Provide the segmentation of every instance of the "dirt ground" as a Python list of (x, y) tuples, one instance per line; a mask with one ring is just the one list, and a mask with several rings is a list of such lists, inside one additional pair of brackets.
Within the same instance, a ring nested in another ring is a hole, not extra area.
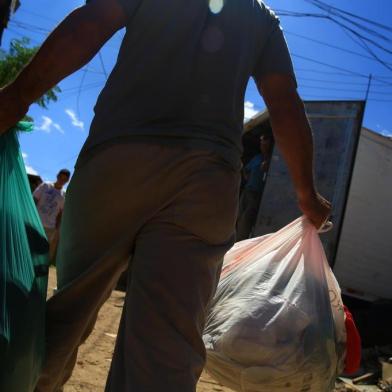
[[(95, 329), (86, 342), (80, 347), (77, 363), (72, 376), (64, 388), (64, 392), (102, 392), (104, 389), (106, 378), (110, 365), (124, 298), (124, 293), (115, 290), (112, 295), (100, 311)], [(233, 392), (229, 389), (221, 386), (206, 374), (202, 375), (196, 392)], [(56, 286), (55, 269), (51, 267), (49, 278), (48, 293), (51, 294)]]
[[(95, 329), (86, 342), (80, 347), (77, 363), (72, 376), (64, 388), (64, 392), (102, 392), (104, 389), (106, 378), (110, 365), (124, 298), (124, 293), (119, 291), (114, 291), (112, 295), (102, 308), (99, 314)], [(197, 392), (231, 392), (233, 391), (220, 385), (204, 372), (197, 387)], [(55, 269), (51, 267), (49, 277), (48, 293), (51, 294), (56, 286)]]

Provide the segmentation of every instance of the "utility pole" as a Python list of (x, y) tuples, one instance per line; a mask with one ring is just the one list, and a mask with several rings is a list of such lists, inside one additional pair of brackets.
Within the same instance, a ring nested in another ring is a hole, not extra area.
[(365, 97), (365, 101), (369, 100), (368, 99), (369, 94), (371, 86), (372, 78), (372, 74), (369, 74), (368, 84), (366, 93)]

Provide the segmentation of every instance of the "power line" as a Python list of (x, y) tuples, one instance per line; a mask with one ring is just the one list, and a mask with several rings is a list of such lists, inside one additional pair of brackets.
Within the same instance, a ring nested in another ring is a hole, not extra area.
[[(12, 33), (22, 38), (26, 38), (26, 35), (10, 27), (7, 27), (7, 31)], [(40, 42), (30, 37), (27, 38), (31, 41), (30, 42), (37, 44), (35, 45), (39, 45), (41, 44)]]
[[(79, 70), (81, 71), (85, 71), (91, 74), (101, 75), (108, 76), (104, 72), (91, 67), (91, 65), (89, 65)], [(15, 35), (16, 35), (22, 38), (26, 38), (26, 36), (20, 32), (9, 27), (8, 26), (7, 31), (8, 31)], [(40, 45), (41, 43), (29, 37), (28, 36), (29, 41), (33, 43), (33, 44)], [(73, 89), (73, 88), (68, 88), (64, 90), (62, 90), (62, 92), (67, 91)], [(79, 87), (74, 87), (74, 88), (78, 88)]]
[[(368, 75), (360, 73), (341, 67), (330, 64), (317, 60), (304, 56), (293, 53), (291, 53), (291, 56), (295, 57), (311, 62), (321, 65), (344, 72), (348, 74), (353, 75), (364, 78), (368, 78)], [(390, 85), (392, 86), (392, 83), (386, 81), (382, 79), (374, 77), (374, 79), (379, 81), (383, 83), (383, 84)]]
[(365, 99), (367, 100), (369, 97), (370, 88), (371, 88), (372, 75), (370, 75), (369, 78), (367, 87)]
[(80, 118), (80, 105), (79, 107), (81, 93), (83, 88), (84, 81), (87, 74), (87, 73), (84, 69), (82, 76), (79, 87), (78, 91), (77, 96), (76, 104), (78, 117)]
[[(371, 60), (376, 62), (380, 62), (377, 60), (372, 56), (368, 56), (364, 54), (345, 48), (338, 46), (330, 44), (326, 42), (315, 39), (299, 34), (290, 31), (284, 30), (285, 34), (286, 34), (298, 37), (305, 40), (309, 41), (328, 47), (347, 53), (363, 58)], [(392, 65), (392, 63), (386, 63), (391, 65)]]
[[(91, 90), (96, 89), (101, 89), (103, 88), (103, 84), (102, 83), (98, 83), (96, 84), (92, 84), (87, 87), (85, 85), (81, 91), (81, 93)], [(61, 96), (62, 101), (72, 98), (74, 98), (79, 92), (79, 90), (77, 91), (68, 92), (68, 94), (65, 94)]]
[[(68, 87), (70, 88), (62, 89), (63, 94), (64, 93), (73, 92), (77, 93), (80, 89), (80, 83), (78, 86)], [(83, 90), (99, 86), (102, 86), (102, 83), (100, 82), (94, 82), (96, 83), (91, 83), (83, 86)]]
[(390, 32), (392, 32), (392, 27), (372, 20), (370, 19), (341, 9), (322, 2), (323, 1), (315, 0), (303, 0), (314, 5), (319, 8), (321, 7), (319, 6), (327, 7), (328, 10), (334, 10), (352, 17), (363, 21)]
[(101, 52), (100, 50), (98, 53), (98, 56), (101, 64), (102, 70), (106, 78), (107, 80), (108, 78), (108, 74), (105, 67), (103, 59)]
[(327, 71), (319, 69), (301, 68), (303, 67), (295, 67), (295, 72), (299, 71), (315, 73), (319, 74), (343, 76), (346, 78), (356, 78), (356, 79), (364, 77), (361, 75), (362, 76), (354, 75), (350, 75), (345, 72), (337, 72)]
[[(318, 79), (303, 77), (297, 76), (299, 77), (295, 77), (299, 80), (302, 80), (314, 82), (327, 83), (329, 84), (334, 83), (332, 84), (346, 85), (363, 86), (364, 88), (368, 85), (367, 84), (364, 80), (364, 82), (351, 82), (339, 80), (322, 79)], [(386, 88), (390, 88), (390, 86), (384, 84), (376, 83), (372, 83), (372, 86), (374, 86)]]
[(381, 50), (389, 54), (392, 54), (392, 50), (381, 45), (372, 39), (369, 38), (359, 33), (350, 27), (332, 18), (328, 18), (332, 21), (345, 30), (351, 33), (363, 42), (367, 42), (371, 44)]
[[(292, 56), (324, 66), (340, 72), (330, 72), (319, 70), (314, 70), (301, 68), (297, 68), (298, 71), (316, 72), (321, 74), (336, 75), (347, 77), (360, 78), (368, 78), (368, 75), (353, 71), (345, 68), (293, 53)], [(303, 36), (292, 32), (287, 33), (316, 43), (322, 45), (330, 47), (335, 50), (344, 51), (351, 54), (389, 65), (390, 63), (383, 62), (381, 58), (374, 58), (375, 54), (371, 52), (372, 56), (368, 56), (355, 51), (350, 50), (318, 40)], [(13, 20), (13, 22), (20, 28), (46, 35), (51, 31), (33, 24)], [(340, 23), (329, 16), (324, 14), (307, 13), (284, 11), (280, 10), (281, 14), (290, 16), (313, 17), (327, 19), (331, 20), (339, 25)], [(87, 72), (95, 72), (88, 69), (83, 69), (83, 74), (80, 86), (78, 88), (78, 103), (79, 101), (81, 92), (91, 88), (95, 88), (99, 85), (92, 84), (88, 85), (85, 90), (83, 83)], [(375, 75), (374, 79), (378, 81), (377, 87), (384, 87), (392, 86), (392, 83), (386, 80), (389, 76), (379, 76)], [(100, 73), (107, 77), (107, 73), (101, 53), (99, 53), (99, 59), (102, 69), (102, 73), (96, 70), (95, 73)], [(335, 83), (356, 85), (360, 86), (360, 83), (335, 81), (325, 81), (314, 79), (313, 80), (323, 83)], [(353, 92), (362, 92), (359, 90), (349, 90), (330, 88), (331, 90)], [(48, 20), (54, 21), (54, 20), (32, 12), (28, 11), (30, 14), (44, 18)], [(390, 95), (387, 93), (373, 90), (372, 94)], [(300, 86), (304, 88), (326, 88), (319, 86)], [(356, 38), (362, 39), (361, 34)], [(73, 90), (67, 89), (68, 93)], [(307, 81), (312, 81), (309, 77)], [(306, 81), (306, 78), (301, 79)], [(307, 1), (312, 2), (312, 0)]]
[[(346, 16), (342, 15), (335, 11), (331, 11), (331, 7), (317, 0), (304, 0), (329, 13), (327, 14), (320, 14), (305, 12), (297, 12), (281, 10), (278, 10), (278, 14), (283, 16), (304, 17), (310, 17), (328, 20), (336, 24), (340, 27), (354, 36), (360, 43), (350, 36), (350, 37), (355, 43), (360, 45), (364, 50), (370, 54), (373, 59), (391, 71), (392, 68), (388, 62), (384, 60), (373, 51), (371, 50), (370, 45), (391, 55), (392, 51), (387, 47), (380, 44), (368, 36), (376, 37), (389, 43), (392, 43), (392, 39), (362, 24), (352, 20)], [(369, 36), (360, 33), (363, 32)], [(354, 30), (355, 27), (358, 30)]]
[(18, 9), (18, 13), (20, 12), (28, 14), (33, 16), (38, 17), (51, 22), (58, 23), (59, 21), (49, 17), (45, 15), (39, 14), (35, 12), (28, 10), (22, 7), (19, 11)]
[[(324, 75), (331, 75), (342, 76), (345, 78), (352, 78), (356, 79), (365, 77), (361, 74), (360, 76), (347, 74), (346, 72), (339, 72), (327, 71), (319, 69), (306, 68), (300, 67), (295, 67), (295, 71), (306, 72), (314, 73)], [(376, 75), (378, 79), (392, 79), (392, 76)], [(386, 84), (382, 83), (382, 86), (388, 87), (390, 85), (384, 85)]]
[[(337, 88), (331, 87), (319, 86), (299, 85), (300, 88), (305, 88), (314, 89), (335, 91), (352, 92), (361, 93), (365, 93), (366, 89), (366, 87), (365, 86), (363, 90), (351, 89)], [(372, 91), (371, 94), (380, 95), (387, 95), (392, 96), (392, 91), (390, 92), (384, 92)]]
[[(345, 97), (333, 95), (329, 95), (309, 94), (301, 94), (302, 97), (306, 99), (310, 99), (319, 98), (323, 100), (329, 99), (340, 100), (348, 100), (348, 101), (352, 100), (354, 101), (363, 100), (363, 98), (345, 96)], [(382, 99), (375, 99), (371, 98), (366, 101), (375, 102), (392, 102), (392, 100)]]
[(25, 30), (27, 30), (31, 32), (35, 32), (46, 36), (51, 32), (51, 30), (38, 26), (28, 23), (19, 21), (15, 19), (12, 19), (9, 23), (21, 28)]
[(328, 67), (334, 69), (344, 72), (348, 74), (357, 76), (362, 77), (366, 77), (367, 79), (367, 75), (350, 70), (339, 66), (337, 66), (330, 64), (314, 59), (310, 58), (306, 56), (299, 55), (295, 53), (291, 53), (291, 56), (294, 57), (298, 58), (311, 62)]
[[(345, 51), (352, 54), (374, 60), (389, 68), (390, 63), (384, 61), (370, 51), (371, 56), (366, 56), (354, 51), (347, 50), (343, 48), (325, 43), (325, 42), (305, 37), (295, 33), (289, 32), (289, 34), (295, 35), (302, 38), (308, 39), (323, 45), (329, 46), (337, 50)], [(13, 23), (15, 23), (20, 27), (28, 30), (32, 30), (39, 33), (46, 35), (50, 32), (50, 30), (31, 24), (26, 23), (14, 20)], [(281, 13), (286, 12), (287, 15), (304, 16), (315, 16), (333, 20), (335, 22), (337, 22), (327, 15), (320, 14), (302, 13), (298, 12), (284, 11), (280, 11)], [(353, 74), (353, 72), (349, 70), (344, 69), (340, 67), (334, 66), (335, 69), (340, 70), (344, 72)], [(107, 76), (107, 73), (105, 68), (102, 63), (102, 59), (100, 57), (101, 65), (103, 65), (104, 72)], [(367, 79), (367, 75), (357, 75), (357, 76), (366, 77)], [(378, 78), (375, 74), (376, 81)], [(353, 33), (357, 34), (354, 30)], [(331, 67), (330, 63), (328, 66)], [(322, 62), (317, 62), (320, 64)]]

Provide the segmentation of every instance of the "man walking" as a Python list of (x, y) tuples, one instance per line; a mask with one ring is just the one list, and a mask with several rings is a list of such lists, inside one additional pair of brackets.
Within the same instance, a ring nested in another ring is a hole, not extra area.
[(54, 262), (58, 240), (58, 232), (60, 225), (65, 200), (63, 188), (70, 178), (70, 171), (66, 169), (61, 169), (57, 175), (57, 180), (53, 183), (44, 182), (37, 187), (34, 192), (33, 195), (42, 223), (44, 227), (49, 244), (49, 258), (51, 262)]
[[(14, 82), (0, 91), (0, 132), (4, 132), (23, 116), (30, 104), (52, 86), (87, 63), (116, 31), (125, 26), (126, 32), (115, 67), (95, 106), (95, 115), (88, 138), (79, 157), (74, 175), (67, 191), (57, 262), (59, 292), (47, 302), (47, 359), (36, 390), (40, 392), (57, 392), (70, 376), (76, 360), (78, 347), (91, 332), (99, 310), (132, 256), (129, 282), (115, 350), (106, 388), (110, 392), (194, 392), (205, 361), (205, 349), (201, 338), (208, 304), (215, 290), (223, 257), (234, 241), (240, 174), (241, 140), (245, 91), (248, 80), (253, 76), (269, 108), (275, 139), (289, 167), (301, 209), (317, 227), (321, 225), (330, 212), (330, 205), (317, 192), (314, 186), (312, 136), (302, 103), (296, 91), (296, 82), (286, 44), (277, 17), (260, 2), (252, 0), (228, 0), (224, 2), (197, 0), (91, 0), (88, 4), (73, 11), (47, 39), (35, 57)], [(104, 189), (101, 182), (103, 177), (107, 180)]]

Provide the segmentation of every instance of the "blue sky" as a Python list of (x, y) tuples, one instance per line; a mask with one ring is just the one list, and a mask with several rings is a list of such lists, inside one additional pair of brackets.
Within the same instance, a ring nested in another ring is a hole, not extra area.
[[(364, 57), (369, 55), (362, 48), (352, 41), (345, 31), (331, 21), (319, 18), (282, 16), (281, 20), (293, 59), (298, 80), (299, 90), (303, 99), (364, 99), (368, 82), (367, 75), (374, 75), (364, 120), (364, 125), (378, 132), (392, 135), (392, 72), (380, 63)], [(29, 171), (37, 171), (45, 180), (52, 180), (60, 168), (66, 167), (72, 170), (77, 156), (87, 136), (97, 96), (114, 64), (123, 32), (119, 32), (105, 46), (101, 51), (101, 56), (97, 56), (85, 67), (60, 83), (63, 92), (59, 94), (58, 102), (50, 105), (48, 111), (32, 105), (29, 114), (35, 119), (36, 131), (21, 137), (21, 146)], [(77, 0), (22, 0), (22, 5), (13, 17), (4, 36), (2, 47), (7, 49), (10, 39), (25, 36), (31, 38), (33, 45), (41, 43), (49, 31), (73, 9), (83, 2)], [(392, 1), (388, 0), (324, 0), (329, 4), (384, 24), (392, 26), (390, 19), (392, 12)], [(278, 10), (314, 13), (322, 12), (304, 0), (269, 0), (265, 2), (272, 8)], [(254, 83), (250, 82), (247, 90), (245, 107), (246, 117), (264, 109), (264, 103), (258, 94)], [(392, 62), (392, 55), (378, 51), (384, 60)], [(392, 44), (377, 40), (392, 51)], [(332, 48), (313, 41), (320, 41), (340, 48)], [(392, 32), (384, 33), (392, 39)], [(349, 51), (358, 52), (360, 56)], [(333, 67), (343, 68), (345, 71)], [(332, 66), (321, 65), (325, 63)]]

